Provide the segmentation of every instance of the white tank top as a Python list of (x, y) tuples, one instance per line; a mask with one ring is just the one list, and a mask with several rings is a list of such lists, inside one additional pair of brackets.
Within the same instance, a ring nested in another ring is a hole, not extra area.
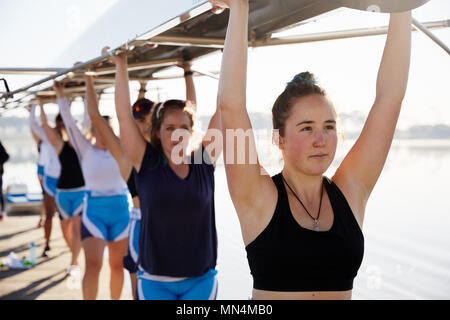
[(41, 151), (42, 146), (42, 142), (40, 142), (39, 146), (39, 150), (37, 164), (43, 167), (45, 166), (45, 159)]
[(48, 161), (48, 154), (43, 152), (42, 149), (46, 147), (43, 147), (44, 144), (41, 140), (39, 148), (39, 153), (37, 162), (39, 166), (45, 167), (45, 165)]
[(44, 175), (49, 176), (53, 178), (59, 178), (61, 171), (61, 165), (56, 151), (49, 141), (46, 135), (44, 130), (37, 122), (35, 117), (35, 113), (36, 105), (31, 106), (29, 123), (31, 129), (35, 134), (42, 141), (40, 155), (38, 164), (39, 163), (44, 166)]

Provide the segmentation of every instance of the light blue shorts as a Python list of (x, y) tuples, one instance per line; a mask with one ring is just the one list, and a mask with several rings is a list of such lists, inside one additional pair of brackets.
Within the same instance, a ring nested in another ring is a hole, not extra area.
[(84, 199), (82, 218), (81, 235), (82, 240), (89, 237), (103, 239), (108, 242), (116, 242), (127, 238), (129, 234), (130, 217), (128, 199), (127, 195), (118, 195), (110, 196), (92, 197), (91, 193), (88, 190)]
[(43, 184), (44, 192), (48, 194), (53, 197), (55, 197), (57, 190), (58, 178), (56, 178), (45, 175), (43, 179)]
[(171, 282), (148, 280), (142, 270), (138, 271), (137, 296), (137, 300), (216, 300), (218, 284), (217, 279), (217, 270), (211, 269), (202, 276), (190, 278), (184, 280)]
[(130, 225), (128, 252), (127, 256), (124, 257), (123, 262), (124, 268), (128, 270), (131, 273), (136, 273), (138, 270), (138, 254), (139, 240), (139, 236), (141, 217), (141, 212), (139, 208), (132, 208), (130, 215), (131, 220)]
[(44, 176), (44, 166), (38, 164), (37, 167), (37, 171), (38, 177), (42, 179)]
[(66, 220), (71, 218), (75, 216), (79, 216), (82, 212), (85, 193), (84, 188), (78, 188), (76, 189), (57, 189), (55, 200), (56, 205), (57, 205), (61, 220)]

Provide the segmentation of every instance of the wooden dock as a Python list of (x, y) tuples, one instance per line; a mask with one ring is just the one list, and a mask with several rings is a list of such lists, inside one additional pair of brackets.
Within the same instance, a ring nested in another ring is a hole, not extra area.
[[(34, 242), (37, 247), (37, 266), (27, 270), (11, 270), (7, 267), (0, 267), (0, 300), (82, 300), (81, 282), (84, 271), (84, 254), (82, 249), (79, 259), (81, 270), (79, 277), (65, 277), (65, 273), (71, 259), (71, 254), (63, 239), (60, 224), (59, 217), (55, 216), (53, 222), (53, 227), (48, 257), (42, 258), (41, 254), (45, 245), (43, 228), (37, 228), (39, 216), (35, 214), (24, 213), (11, 215), (0, 221), (0, 261), (7, 257), (11, 252), (15, 252), (19, 257), (28, 257), (30, 243)], [(98, 298), (100, 300), (110, 300), (109, 285), (110, 270), (106, 256), (100, 276)], [(121, 300), (131, 300), (132, 296), (129, 286), (124, 285), (122, 292)], [(129, 277), (128, 272), (124, 269), (125, 281)]]

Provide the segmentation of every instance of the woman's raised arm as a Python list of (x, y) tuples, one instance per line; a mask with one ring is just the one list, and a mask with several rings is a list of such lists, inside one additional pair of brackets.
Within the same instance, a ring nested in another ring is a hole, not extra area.
[(118, 164), (124, 180), (127, 181), (131, 172), (131, 165), (122, 148), (119, 138), (115, 134), (107, 122), (101, 115), (99, 111), (97, 97), (92, 76), (85, 76), (86, 88), (86, 102), (87, 110), (93, 126), (101, 137), (107, 148)]
[(35, 136), (36, 136), (42, 141), (47, 141), (48, 143), (48, 140), (43, 128), (37, 123), (36, 118), (35, 112), (36, 110), (36, 105), (34, 104), (32, 104), (30, 108), (30, 112), (29, 123), (31, 131), (33, 132)]
[(411, 11), (391, 14), (387, 39), (378, 75), (375, 101), (366, 121), (360, 136), (341, 164), (333, 178), (341, 188), (348, 190), (349, 194), (356, 195), (349, 199), (356, 211), (361, 213), (359, 218), (363, 219), (365, 204), (381, 173), (391, 146), (402, 103), (406, 90), (409, 72), (411, 47)]
[(53, 86), (56, 93), (57, 99), (57, 103), (59, 107), (60, 113), (63, 120), (66, 131), (80, 161), (82, 161), (84, 155), (88, 149), (92, 146), (90, 142), (83, 134), (78, 127), (72, 115), (70, 110), (70, 106), (68, 101), (64, 94), (64, 89), (62, 84), (58, 82), (54, 82)]
[[(120, 140), (124, 151), (131, 163), (139, 172), (146, 147), (146, 142), (144, 138), (141, 134), (132, 114), (130, 99), (129, 80), (128, 74), (127, 57), (125, 51), (119, 55), (112, 55), (111, 59), (116, 66), (115, 99), (116, 111), (119, 123), (120, 131)], [(101, 52), (106, 53), (107, 47)]]
[(194, 82), (193, 77), (193, 73), (191, 69), (191, 62), (189, 61), (184, 61), (184, 62), (178, 65), (178, 67), (182, 68), (184, 71), (184, 75), (186, 90), (186, 100), (191, 101), (193, 104), (196, 112), (197, 105), (197, 102), (196, 91)]
[(37, 146), (40, 144), (42, 140), (35, 134), (33, 130), (30, 130), (32, 136)]
[[(262, 215), (274, 213), (271, 204), (276, 205), (277, 189), (269, 176), (261, 173), (263, 169), (259, 164), (254, 136), (246, 105), (247, 54), (248, 48), (248, 21), (249, 7), (248, 0), (237, 0), (215, 1), (209, 0), (214, 5), (231, 8), (223, 54), (218, 93), (218, 106), (220, 110), (221, 126), (224, 142), (224, 157), (229, 191), (239, 217), (243, 226), (258, 224)], [(239, 141), (243, 142), (246, 147), (240, 147)], [(249, 235), (248, 239), (254, 235)]]
[(48, 125), (46, 114), (45, 112), (43, 103), (41, 101), (40, 106), (40, 114), (42, 126), (46, 135), (47, 138), (50, 143), (55, 149), (57, 154), (59, 155), (63, 149), (64, 143), (63, 139), (55, 132), (55, 130)]

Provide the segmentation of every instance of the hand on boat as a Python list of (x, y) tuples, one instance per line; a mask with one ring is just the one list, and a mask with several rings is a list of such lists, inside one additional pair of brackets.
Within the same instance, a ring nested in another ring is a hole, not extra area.
[(147, 82), (146, 80), (142, 80), (138, 82), (140, 83), (140, 88), (144, 90), (145, 90), (147, 86)]
[(54, 81), (53, 86), (53, 88), (56, 94), (57, 98), (64, 98), (64, 87), (62, 83), (57, 81)]
[[(113, 53), (113, 54), (110, 55), (109, 61), (115, 65), (122, 64), (126, 63), (127, 56), (126, 52), (122, 52), (117, 55)], [(106, 54), (110, 48), (108, 45), (101, 50), (102, 55)]]
[[(93, 76), (87, 72), (83, 72), (83, 76), (85, 79), (92, 78)], [(79, 61), (75, 63), (74, 62), (74, 66), (76, 66), (81, 64), (83, 63)], [(93, 67), (98, 67), (102, 64), (94, 64)]]
[(177, 64), (178, 67), (183, 69), (186, 72), (191, 70), (191, 65), (192, 67), (191, 61), (184, 61)]
[(44, 104), (45, 104), (44, 100), (40, 97), (38, 95), (37, 100), (38, 98), (38, 103), (43, 109)]
[(218, 15), (225, 11), (225, 9), (229, 8), (229, 1), (231, 0), (209, 0), (209, 1), (213, 6), (213, 8), (211, 10), (212, 13)]
[(248, 0), (208, 0), (213, 6), (214, 7), (210, 10), (214, 13), (217, 14), (223, 13), (221, 12), (225, 11), (223, 10), (231, 7), (233, 3), (238, 2), (248, 3)]

